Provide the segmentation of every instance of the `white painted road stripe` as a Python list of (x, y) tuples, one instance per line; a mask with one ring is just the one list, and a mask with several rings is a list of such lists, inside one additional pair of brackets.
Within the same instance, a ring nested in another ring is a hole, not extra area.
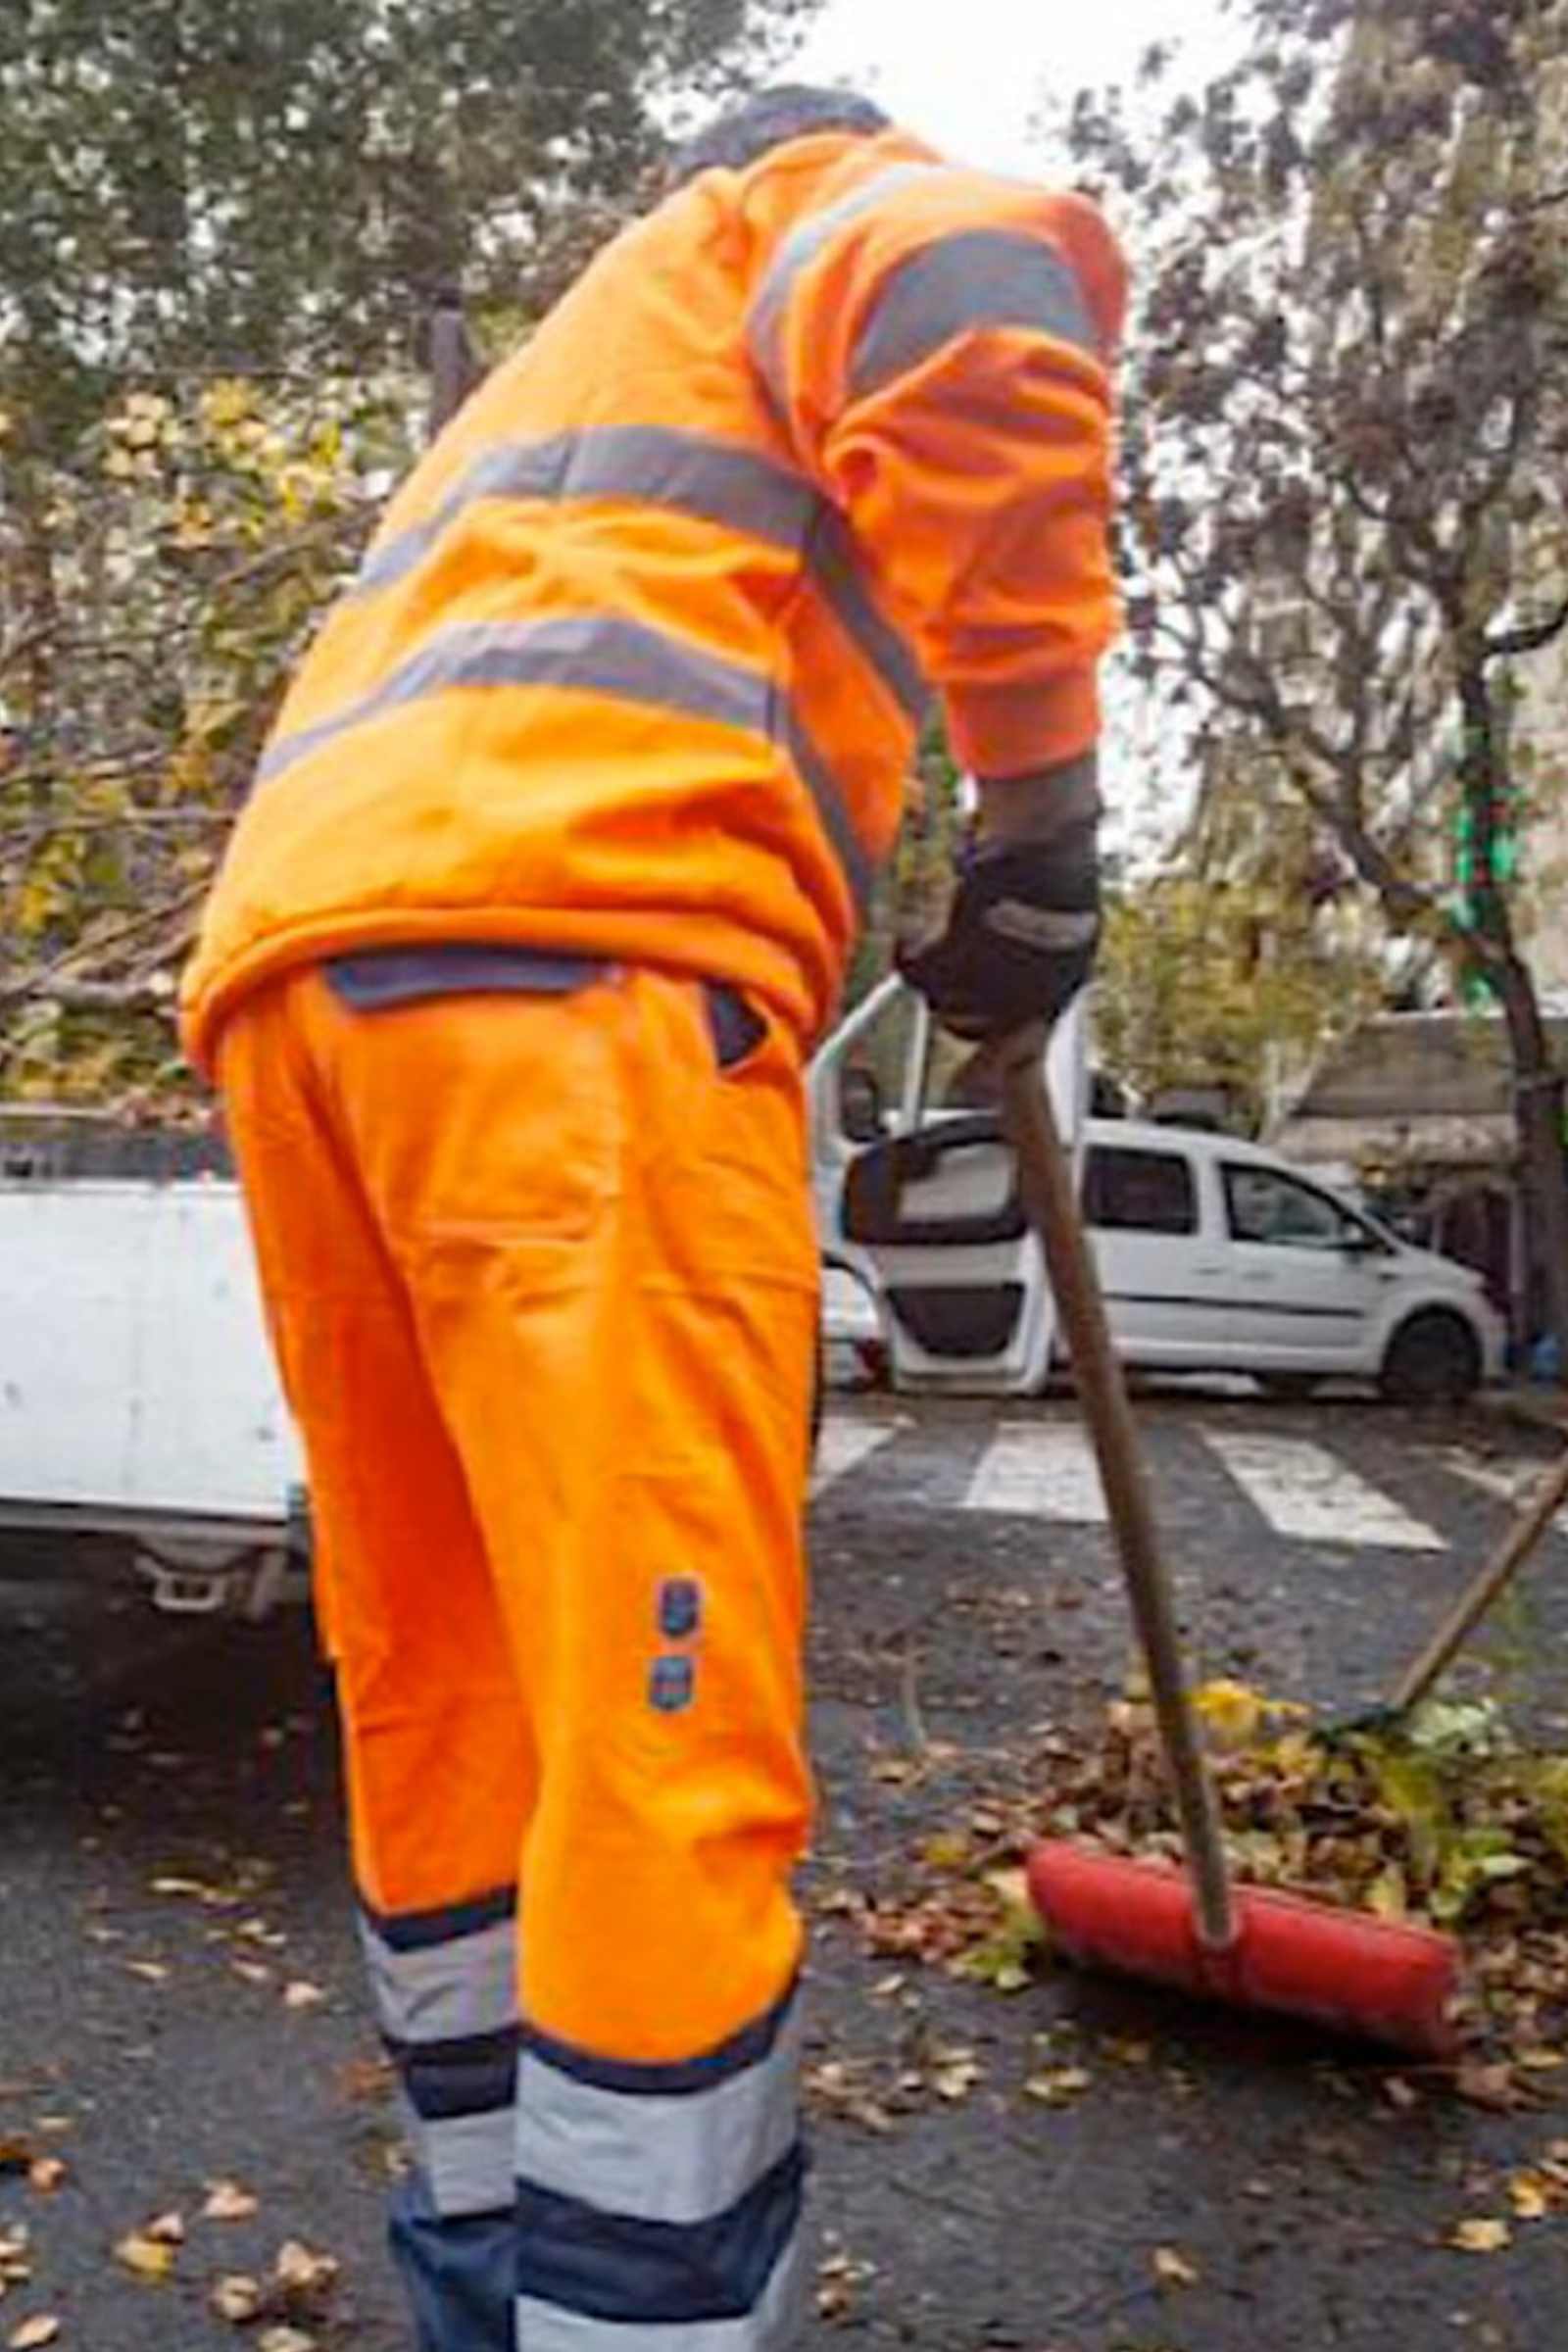
[(1102, 1524), (1107, 1513), (1098, 1470), (1090, 1445), (1079, 1430), (1066, 1424), (1003, 1423), (974, 1472), (961, 1506), (966, 1509)]
[(1276, 1533), (1300, 1540), (1344, 1545), (1441, 1551), (1448, 1548), (1444, 1539), (1317, 1446), (1302, 1440), (1207, 1427), (1200, 1433)]
[[(1507, 1464), (1484, 1459), (1451, 1448), (1444, 1456), (1446, 1468), (1468, 1484), (1508, 1502), (1516, 1511), (1523, 1511), (1539, 1493), (1551, 1466), (1538, 1461), (1515, 1461)], [(1553, 1514), (1553, 1526), (1568, 1530), (1568, 1507)]]
[(810, 1492), (816, 1495), (863, 1462), (897, 1434), (900, 1424), (827, 1415), (822, 1422), (815, 1453)]

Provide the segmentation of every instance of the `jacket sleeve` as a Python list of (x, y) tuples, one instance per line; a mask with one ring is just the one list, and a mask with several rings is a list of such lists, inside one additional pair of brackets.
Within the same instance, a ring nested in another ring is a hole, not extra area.
[(942, 701), (956, 757), (975, 774), (1002, 778), (1079, 757), (1099, 736), (1097, 660), (1115, 631), (1116, 607), (1107, 541), (1112, 406), (1109, 366), (1122, 321), (1126, 275), (1114, 239), (1093, 204), (945, 167), (895, 166), (797, 226), (775, 254), (752, 309), (750, 342), (769, 397), (800, 462), (846, 515), (876, 583)]

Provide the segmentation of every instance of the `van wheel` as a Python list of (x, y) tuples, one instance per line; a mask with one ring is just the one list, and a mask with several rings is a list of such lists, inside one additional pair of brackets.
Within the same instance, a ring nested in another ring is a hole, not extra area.
[(1303, 1400), (1314, 1395), (1321, 1386), (1321, 1377), (1310, 1373), (1290, 1371), (1260, 1372), (1254, 1376), (1264, 1395), (1280, 1401)]
[(1390, 1344), (1380, 1377), (1380, 1390), (1390, 1400), (1405, 1404), (1450, 1404), (1465, 1401), (1479, 1385), (1481, 1370), (1480, 1348), (1472, 1332), (1459, 1317), (1437, 1309), (1418, 1313), (1397, 1330)]

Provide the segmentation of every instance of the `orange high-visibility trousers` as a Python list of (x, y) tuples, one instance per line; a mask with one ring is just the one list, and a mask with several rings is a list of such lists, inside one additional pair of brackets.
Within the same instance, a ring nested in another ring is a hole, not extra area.
[(564, 993), (485, 993), (356, 1010), (309, 968), (256, 991), (223, 1029), (219, 1069), (279, 1362), (308, 1451), (322, 1636), (337, 1672), (363, 1936), (379, 2015), (406, 2092), (417, 2175), (401, 2249), (427, 2343), (443, 2352), (520, 2341), (548, 2352), (661, 2344), (774, 2345), (792, 2326), (803, 2164), (795, 2118), (793, 1994), (802, 1936), (787, 1885), (809, 1810), (801, 1727), (802, 1515), (817, 1283), (797, 1048), (775, 1024), (725, 1067), (702, 984), (647, 972), (604, 972)]

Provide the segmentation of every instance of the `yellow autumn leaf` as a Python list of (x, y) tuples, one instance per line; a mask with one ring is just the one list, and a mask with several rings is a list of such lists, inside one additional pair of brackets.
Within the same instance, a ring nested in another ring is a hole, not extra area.
[(240, 2326), (258, 2317), (264, 2306), (265, 2297), (261, 2281), (245, 2273), (221, 2276), (214, 2284), (209, 2299), (212, 2308), (218, 2316), (232, 2325)]
[(1091, 2087), (1093, 2079), (1087, 2070), (1073, 2066), (1046, 2070), (1025, 2081), (1024, 2089), (1026, 2095), (1044, 2104), (1054, 2107), (1066, 2105)]
[(1461, 2221), (1455, 2226), (1448, 2242), (1454, 2249), (1474, 2254), (1491, 2254), (1504, 2249), (1512, 2243), (1512, 2230), (1505, 2221), (1495, 2218), (1476, 2217)]
[(7, 2339), (8, 2352), (40, 2352), (40, 2348), (55, 2342), (61, 2331), (61, 2322), (55, 2314), (39, 2313), (24, 2320), (12, 2330)]
[(1159, 2245), (1153, 2252), (1152, 2263), (1155, 2274), (1163, 2285), (1187, 2287), (1198, 2283), (1200, 2275), (1197, 2266), (1173, 2247)]
[(1366, 1889), (1364, 1899), (1366, 1908), (1379, 1917), (1394, 1922), (1404, 1921), (1408, 1911), (1408, 1891), (1403, 1873), (1396, 1862), (1390, 1861)]
[(220, 2221), (237, 2221), (250, 2218), (258, 2212), (260, 2201), (256, 2195), (231, 2179), (220, 2179), (209, 2183), (208, 2192), (202, 2210), (205, 2219)]
[(168, 2242), (150, 2237), (141, 2231), (132, 2231), (118, 2241), (114, 2249), (116, 2259), (138, 2278), (150, 2283), (165, 2281), (172, 2274), (175, 2259), (175, 2247)]
[(1512, 2176), (1507, 2184), (1509, 2198), (1516, 2218), (1523, 2221), (1535, 2221), (1544, 2218), (1552, 2205), (1547, 2182), (1541, 2175), (1526, 2171)]

